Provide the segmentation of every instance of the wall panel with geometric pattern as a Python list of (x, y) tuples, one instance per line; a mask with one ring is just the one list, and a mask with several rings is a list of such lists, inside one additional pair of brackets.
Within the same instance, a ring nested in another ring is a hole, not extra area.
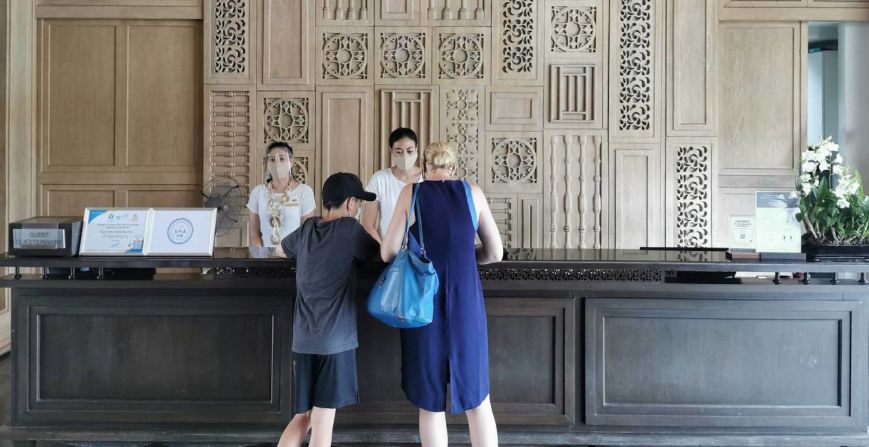
[[(263, 145), (280, 138), (291, 142), (298, 154), (294, 175), (319, 191), (319, 182), (336, 169), (357, 172), (365, 182), (374, 171), (390, 165), (386, 138), (395, 126), (410, 126), (419, 133), (422, 146), (441, 138), (456, 143), (459, 161), (458, 176), (479, 183), (487, 193), (507, 247), (600, 248), (669, 242), (684, 232), (666, 232), (664, 222), (690, 225), (680, 243), (709, 244), (708, 232), (713, 218), (703, 213), (703, 222), (680, 218), (677, 207), (699, 204), (694, 196), (679, 195), (678, 145), (667, 140), (666, 129), (715, 138), (712, 36), (697, 43), (695, 36), (707, 36), (714, 19), (714, 0), (692, 0), (688, 3), (647, 0), (320, 0), (208, 0), (204, 16), (216, 24), (206, 28), (207, 94), (238, 91), (241, 96), (215, 97), (215, 101), (241, 109), (248, 99), (251, 129), (212, 135), (206, 147), (232, 144), (225, 157), (212, 150), (208, 165), (254, 184), (261, 181)], [(687, 96), (665, 89), (665, 80), (679, 79), (704, 94)], [(692, 50), (686, 57), (671, 59), (672, 45)], [(709, 181), (702, 205), (713, 208)], [(676, 35), (675, 44), (665, 45), (666, 34)], [(221, 83), (237, 84), (239, 88), (219, 89)], [(241, 124), (241, 114), (229, 124)], [(668, 25), (671, 15), (680, 20)]]

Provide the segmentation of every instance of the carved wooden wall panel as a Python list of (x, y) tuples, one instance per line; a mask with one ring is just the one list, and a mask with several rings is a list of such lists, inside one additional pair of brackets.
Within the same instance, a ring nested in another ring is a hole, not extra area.
[(548, 105), (548, 113), (546, 126), (550, 128), (566, 128), (603, 129), (605, 122), (603, 115), (603, 70), (595, 63), (588, 64), (549, 64), (549, 77), (547, 81)]
[(262, 22), (259, 54), (261, 59), (261, 83), (267, 85), (277, 85), (300, 86), (313, 90), (315, 68), (314, 33), (314, 8), (311, 1), (259, 0)]
[(161, 188), (196, 185), (202, 182), (202, 95), (201, 79), (203, 54), (201, 24), (192, 20), (110, 20), (42, 19), (37, 22), (38, 140), (35, 162), (35, 209), (45, 212), (79, 215), (90, 199), (111, 205), (123, 205), (126, 196), (120, 196), (120, 191), (145, 185)]
[(420, 24), (419, 7), (420, 0), (374, 0), (375, 10), (375, 26), (416, 26)]
[(269, 143), (276, 141), (288, 142), (294, 150), (314, 152), (315, 148), (316, 129), (314, 125), (316, 115), (315, 110), (316, 98), (314, 92), (302, 91), (259, 91), (257, 97), (257, 126), (259, 137), (256, 146), (260, 155), (266, 155), (262, 152)]
[(316, 5), (317, 25), (366, 26), (373, 25), (374, 9), (372, 4), (380, 0), (317, 0)]
[(438, 84), (474, 84), (483, 85), (488, 84), (491, 61), (490, 57), (491, 49), (490, 28), (478, 27), (446, 27), (444, 28), (434, 28), (433, 50), (434, 82)]
[[(252, 187), (261, 181), (260, 162), (256, 157), (256, 145), (252, 143), (255, 127), (256, 93), (254, 87), (235, 87), (228, 89), (223, 86), (205, 86), (205, 130), (204, 135), (205, 147), (203, 175), (203, 185), (217, 177), (229, 177), (240, 184), (246, 196)], [(241, 247), (248, 244), (246, 217), (244, 223), (229, 234), (217, 238), (215, 242), (217, 246)]]
[(490, 26), (492, 18), (492, 0), (420, 0), (421, 24), (425, 26)]
[(666, 210), (667, 245), (682, 247), (714, 247), (713, 234), (714, 225), (713, 207), (715, 172), (717, 161), (717, 147), (711, 139), (684, 138), (680, 139), (668, 139), (666, 155), (666, 195), (667, 199)]
[(428, 28), (418, 27), (387, 27), (377, 29), (375, 33), (376, 45), (375, 71), (377, 83), (388, 84), (431, 84), (432, 63), (431, 58), (431, 36)]
[(664, 2), (651, 0), (616, 0), (611, 13), (610, 90), (609, 94), (611, 107), (609, 120), (610, 140), (628, 142), (662, 142), (663, 116), (663, 101), (664, 17)]
[(205, 0), (204, 26), (206, 31), (205, 60), (205, 84), (248, 84), (256, 81), (254, 60), (256, 28), (257, 20), (255, 16), (256, 10), (255, 0)]
[(605, 132), (547, 131), (545, 135), (544, 166), (544, 248), (575, 248), (590, 249), (604, 246), (606, 238), (605, 234), (606, 222), (605, 197), (607, 173), (606, 168), (607, 147)]
[(39, 144), (42, 171), (114, 170), (121, 155), (116, 143), (116, 128), (115, 117), (117, 105), (115, 95), (121, 75), (117, 70), (118, 24), (89, 21), (41, 21), (38, 34), (40, 90), (39, 98), (40, 126)]
[(372, 85), (374, 81), (373, 29), (369, 27), (345, 27), (317, 27), (317, 49), (318, 53), (317, 74), (317, 83), (324, 85)]
[(496, 85), (543, 85), (543, 56), (540, 51), (544, 27), (543, 16), (545, 3), (537, 0), (494, 0), (492, 32), (493, 40), (492, 61), (492, 83)]
[(258, 179), (254, 174), (258, 162), (255, 158), (255, 148), (251, 147), (251, 135), (254, 128), (254, 110), (256, 99), (254, 88), (228, 90), (219, 86), (207, 86), (206, 90), (205, 117), (205, 159), (203, 180), (205, 184), (216, 177), (228, 177), (234, 179), (247, 191)]
[(542, 247), (542, 218), (543, 210), (540, 196), (533, 194), (508, 194), (486, 193), (492, 213), (500, 232), (503, 243), (508, 248), (537, 248)]
[(716, 82), (715, 49), (717, 34), (717, 5), (715, 0), (668, 0), (667, 5), (668, 10), (667, 39), (668, 52), (667, 77), (667, 136), (714, 135), (716, 130), (717, 87)]
[(454, 143), (456, 147), (459, 166), (457, 176), (477, 183), (481, 182), (480, 171), (482, 154), (480, 150), (484, 141), (485, 117), (485, 109), (486, 101), (483, 87), (473, 86), (463, 86), (459, 87), (441, 86), (440, 91), (440, 138)]
[(117, 116), (125, 121), (126, 131), (121, 137), (126, 140), (124, 156), (124, 170), (150, 172), (156, 171), (185, 173), (198, 178), (202, 161), (202, 135), (199, 131), (202, 125), (201, 98), (198, 93), (202, 82), (194, 75), (200, 70), (201, 50), (201, 27), (191, 21), (151, 23), (147, 22), (130, 23), (126, 31), (126, 83), (127, 87), (126, 112)]
[(610, 142), (610, 191), (613, 207), (610, 213), (609, 227), (611, 244), (616, 247), (634, 249), (644, 246), (657, 246), (663, 244), (663, 195), (661, 189), (660, 157), (657, 145), (651, 144), (618, 144)]
[(801, 25), (797, 23), (760, 23), (726, 23), (721, 26), (721, 90), (728, 93), (721, 98), (721, 143), (728, 156), (722, 158), (721, 175), (758, 176), (792, 176), (801, 150), (801, 100), (802, 82), (800, 74), (802, 47)]
[(350, 172), (357, 173), (365, 184), (375, 169), (375, 158), (374, 139), (373, 88), (359, 87), (330, 87), (324, 86), (317, 90), (317, 108), (319, 118), (317, 140), (317, 154), (316, 158), (319, 163), (318, 176), (308, 181), (311, 186), (318, 185), (320, 180), (335, 172)]
[(606, 87), (609, 37), (608, 28), (609, 2), (580, 0), (551, 0), (546, 2), (546, 36), (544, 42), (547, 58), (546, 91), (548, 98), (546, 128), (593, 129), (606, 129), (608, 122), (606, 117), (608, 98)]
[[(701, 223), (677, 219), (675, 150), (683, 142), (666, 137), (709, 137), (687, 143), (710, 143), (716, 136), (714, 0), (659, 1), (647, 0), (327, 0), (258, 0), (256, 28), (260, 29), (255, 65), (262, 71), (257, 82), (246, 81), (255, 131), (234, 139), (248, 139), (250, 183), (261, 181), (261, 153), (268, 140), (289, 139), (298, 152), (294, 176), (311, 184), (338, 170), (357, 172), (364, 178), (390, 163), (385, 143), (392, 128), (405, 125), (418, 131), (422, 147), (436, 138), (456, 143), (460, 177), (479, 182), (496, 206), (510, 244), (517, 247), (639, 247), (675, 239), (681, 227), (665, 232), (664, 222), (683, 225), (686, 231), (712, 228), (712, 214)], [(689, 92), (664, 88), (684, 81)], [(312, 133), (306, 141), (299, 133), (305, 126)], [(696, 243), (707, 239), (685, 236)], [(715, 177), (703, 185), (711, 189)]]
[(537, 131), (542, 130), (544, 110), (543, 103), (543, 88), (531, 87), (500, 87), (494, 86), (488, 88), (488, 102), (487, 109), (489, 114), (488, 129), (511, 131), (509, 130)]
[(486, 136), (485, 156), (484, 187), (487, 192), (539, 193), (543, 193), (543, 132), (503, 132), (489, 131)]
[(400, 127), (407, 127), (415, 130), (418, 136), (420, 148), (426, 148), (429, 143), (438, 139), (439, 131), (438, 120), (440, 115), (438, 103), (439, 99), (438, 87), (434, 86), (421, 88), (402, 88), (378, 89), (377, 115), (380, 123), (378, 137), (376, 145), (379, 152), (379, 169), (389, 167), (391, 162), (390, 150), (388, 142), (389, 136), (393, 129)]

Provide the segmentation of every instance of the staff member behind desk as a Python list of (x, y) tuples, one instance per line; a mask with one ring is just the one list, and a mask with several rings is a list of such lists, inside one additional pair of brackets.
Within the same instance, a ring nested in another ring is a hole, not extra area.
[(316, 206), (313, 190), (308, 186), (292, 179), (293, 153), (292, 149), (286, 142), (273, 142), (268, 147), (266, 153), (266, 166), (268, 174), (266, 183), (258, 185), (251, 191), (247, 206), (249, 210), (249, 246), (252, 257), (266, 257), (279, 245), (282, 239), (300, 227), (305, 220), (315, 214)]
[(417, 163), (419, 156), (417, 133), (408, 128), (398, 128), (393, 130), (389, 138), (390, 150), (392, 158), (392, 167), (377, 171), (369, 181), (367, 189), (377, 195), (377, 201), (366, 203), (363, 211), (362, 224), (368, 232), (380, 242), (385, 234), (393, 214), (398, 197), (403, 188), (408, 184), (422, 182), (422, 170)]

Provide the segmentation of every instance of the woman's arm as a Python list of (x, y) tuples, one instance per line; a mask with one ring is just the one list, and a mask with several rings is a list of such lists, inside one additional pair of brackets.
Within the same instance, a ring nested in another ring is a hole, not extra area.
[(383, 239), (382, 235), (380, 235), (378, 221), (380, 208), (378, 200), (373, 202), (365, 202), (362, 217), (362, 226), (378, 243), (382, 243)]
[(384, 262), (391, 262), (400, 250), (405, 233), (407, 222), (407, 214), (412, 196), (412, 190), (413, 184), (404, 187), (399, 196), (396, 204), (395, 211), (392, 217), (386, 233), (381, 242), (381, 257)]
[(495, 221), (493, 217), (487, 201), (483, 192), (477, 185), (472, 185), (472, 195), (475, 206), (478, 212), (478, 233), (482, 246), (476, 249), (476, 256), (478, 264), (486, 264), (500, 262), (503, 257), (503, 244)]
[(260, 232), (260, 222), (259, 215), (249, 210), (249, 246), (254, 247), (263, 247), (263, 241)]

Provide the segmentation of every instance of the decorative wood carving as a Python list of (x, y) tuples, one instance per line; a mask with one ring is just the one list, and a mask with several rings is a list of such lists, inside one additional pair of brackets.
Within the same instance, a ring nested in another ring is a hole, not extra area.
[(434, 55), (435, 75), (434, 82), (444, 84), (486, 84), (489, 78), (490, 50), (489, 28), (436, 28), (434, 34), (434, 44), (436, 48)]
[(205, 8), (207, 49), (206, 83), (250, 83), (255, 80), (252, 71), (254, 32), (254, 7), (253, 0), (207, 0)]
[(499, 85), (519, 84), (524, 85), (543, 85), (543, 54), (541, 44), (544, 25), (542, 19), (544, 10), (543, 3), (535, 0), (496, 0), (493, 27), (493, 60), (492, 83)]
[(542, 193), (543, 189), (542, 168), (543, 159), (542, 142), (542, 132), (488, 132), (487, 136), (486, 157), (486, 191), (499, 192), (532, 193)]
[(270, 143), (274, 141), (283, 141), (289, 143), (295, 150), (314, 151), (315, 126), (315, 96), (313, 92), (301, 91), (267, 91), (258, 93), (258, 113), (257, 117), (258, 137), (258, 144), (263, 150)]
[(262, 180), (253, 174), (259, 170), (259, 159), (257, 155), (256, 145), (252, 144), (253, 117), (252, 113), (255, 96), (252, 88), (231, 90), (214, 87), (206, 87), (206, 125), (205, 140), (206, 144), (204, 184), (217, 177), (229, 177), (238, 182), (247, 192), (251, 186)]
[(548, 82), (549, 104), (547, 127), (558, 128), (585, 128), (602, 129), (604, 124), (603, 113), (603, 82), (601, 70), (594, 64), (553, 64), (549, 66), (550, 74)]
[(428, 28), (387, 28), (376, 31), (377, 43), (376, 79), (378, 83), (405, 84), (431, 84), (431, 49), (430, 36)]
[(491, 26), (491, 0), (419, 0), (425, 6), (421, 13), (422, 25), (427, 26)]
[(354, 28), (342, 27), (333, 29), (321, 28), (318, 32), (318, 52), (317, 79), (318, 84), (359, 85), (369, 85), (373, 84), (374, 73), (372, 35), (372, 28)]
[(667, 149), (667, 244), (672, 246), (687, 247), (713, 247), (712, 223), (713, 219), (712, 208), (714, 162), (713, 144), (709, 141), (681, 140), (668, 140)]
[(546, 43), (549, 52), (555, 54), (586, 54), (599, 52), (602, 44), (602, 32), (601, 9), (597, 4), (591, 3), (567, 1), (557, 1), (549, 4), (549, 37)]
[(455, 144), (457, 150), (458, 166), (457, 177), (480, 183), (479, 169), (480, 155), (478, 149), (484, 140), (483, 135), (484, 104), (485, 106), (483, 87), (466, 86), (462, 87), (452, 87), (442, 86), (440, 102), (440, 137)]
[(494, 218), (499, 229), (504, 246), (508, 248), (524, 248), (541, 247), (542, 219), (543, 210), (540, 203), (540, 196), (532, 194), (486, 194)]
[(374, 9), (372, 3), (376, 2), (381, 0), (316, 0), (316, 13), (318, 25), (340, 25), (363, 26), (369, 26), (373, 25), (373, 21)]
[(544, 240), (545, 247), (554, 248), (602, 248), (605, 240), (605, 217), (604, 213), (605, 175), (607, 171), (605, 136), (604, 132), (591, 132), (585, 133), (549, 131), (545, 135), (544, 202), (546, 210), (544, 214), (544, 226), (546, 233)]
[(415, 130), (419, 140), (419, 146), (422, 150), (438, 138), (439, 96), (437, 87), (423, 87), (419, 88), (403, 88), (383, 89), (379, 91), (378, 112), (380, 127), (378, 142), (380, 157), (380, 168), (390, 167), (390, 149), (388, 145), (388, 138), (393, 129), (400, 127), (407, 127)]
[(617, 0), (611, 28), (613, 47), (610, 82), (610, 100), (612, 104), (610, 120), (611, 139), (642, 141), (659, 141), (661, 122), (660, 110), (663, 103), (660, 96), (661, 77), (660, 71), (663, 54), (662, 48), (663, 3), (652, 0)]

